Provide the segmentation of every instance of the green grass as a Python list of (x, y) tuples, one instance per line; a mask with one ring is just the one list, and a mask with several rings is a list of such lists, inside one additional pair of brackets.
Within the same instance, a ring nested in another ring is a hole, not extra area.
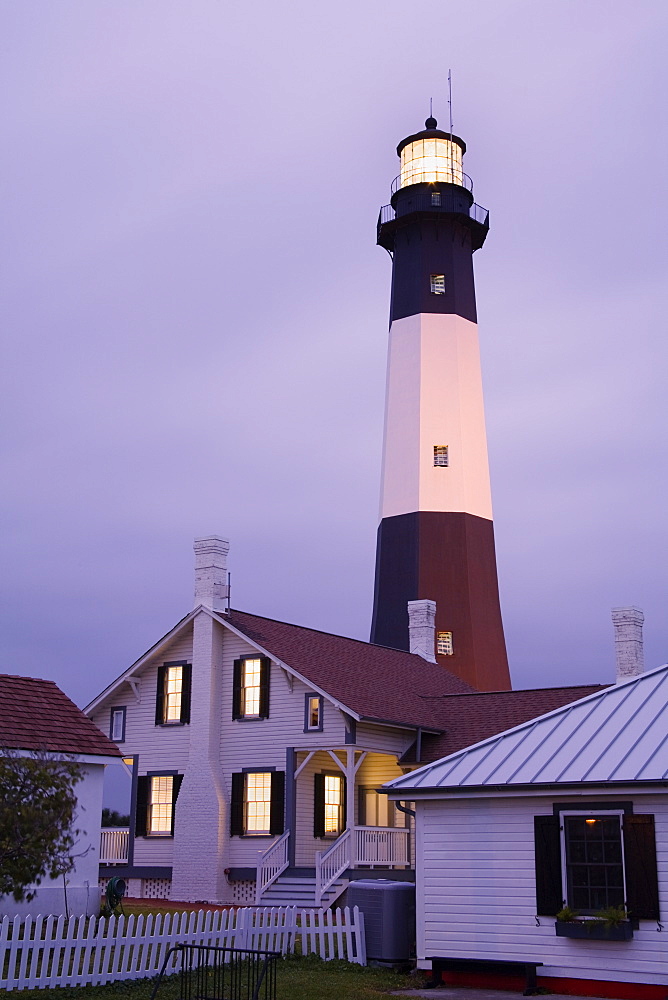
[[(416, 985), (412, 977), (381, 969), (363, 967), (338, 960), (325, 962), (313, 956), (305, 958), (290, 957), (279, 960), (277, 967), (277, 1000), (373, 1000), (392, 990), (404, 989)], [(149, 1000), (153, 986), (153, 979), (119, 981), (102, 986), (65, 987), (56, 989), (16, 991), (15, 1000), (46, 1000), (49, 993), (57, 1000), (111, 1000), (116, 996), (133, 1000)], [(177, 1000), (179, 976), (175, 976), (164, 982), (157, 994), (156, 1000)]]

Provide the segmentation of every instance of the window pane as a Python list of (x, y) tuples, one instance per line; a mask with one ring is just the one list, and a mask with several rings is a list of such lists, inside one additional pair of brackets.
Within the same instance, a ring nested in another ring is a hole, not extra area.
[(342, 777), (333, 775), (325, 775), (325, 833), (339, 833), (341, 828), (342, 798)]
[(318, 729), (320, 725), (320, 697), (312, 697), (309, 699), (308, 720), (308, 728), (314, 729)]
[(173, 776), (152, 776), (150, 783), (150, 797), (148, 813), (148, 832), (152, 834), (164, 833), (171, 834), (173, 783)]
[(260, 707), (260, 685), (261, 659), (244, 659), (242, 673), (242, 704), (241, 708), (243, 716), (255, 716), (259, 715)]
[(261, 773), (250, 773), (246, 774), (245, 791), (245, 821), (244, 828), (247, 833), (268, 833), (270, 829), (271, 783), (271, 773), (266, 771)]
[(112, 714), (112, 740), (121, 740), (123, 736), (123, 718), (124, 714), (122, 710), (115, 710)]
[(165, 721), (179, 721), (181, 714), (182, 666), (172, 666), (167, 668), (165, 680)]
[(620, 817), (616, 815), (606, 816), (584, 816), (565, 816), (564, 827), (566, 858), (567, 895), (569, 905), (583, 913), (591, 914), (608, 906), (624, 906), (624, 889)]
[(430, 277), (430, 289), (432, 294), (445, 294), (445, 278), (444, 274), (432, 274)]

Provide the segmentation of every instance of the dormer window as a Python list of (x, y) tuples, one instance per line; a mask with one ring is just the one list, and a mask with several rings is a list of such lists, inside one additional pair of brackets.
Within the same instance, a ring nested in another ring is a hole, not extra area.
[(430, 274), (430, 289), (432, 294), (445, 294), (445, 278), (444, 274)]

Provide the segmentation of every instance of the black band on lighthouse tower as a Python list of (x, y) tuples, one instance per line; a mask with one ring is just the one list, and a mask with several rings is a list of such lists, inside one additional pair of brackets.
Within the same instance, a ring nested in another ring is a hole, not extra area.
[(436, 602), (437, 660), (478, 690), (509, 690), (510, 683), (498, 591), (482, 389), (472, 255), (486, 240), (489, 213), (473, 202), (472, 183), (462, 169), (463, 140), (437, 129), (435, 119), (428, 119), (426, 129), (400, 142), (401, 172), (392, 185), (391, 203), (380, 210), (377, 242), (392, 254), (393, 263), (380, 525), (378, 531), (374, 603), (371, 642), (409, 649), (407, 601), (429, 599)]

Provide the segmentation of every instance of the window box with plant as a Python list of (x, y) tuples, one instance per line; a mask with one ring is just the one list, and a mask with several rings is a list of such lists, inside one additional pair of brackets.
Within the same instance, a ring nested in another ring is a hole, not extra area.
[(567, 906), (556, 914), (555, 932), (557, 936), (588, 940), (623, 941), (630, 940), (633, 936), (633, 927), (626, 909), (622, 906), (613, 906), (606, 908), (591, 916), (582, 916)]

